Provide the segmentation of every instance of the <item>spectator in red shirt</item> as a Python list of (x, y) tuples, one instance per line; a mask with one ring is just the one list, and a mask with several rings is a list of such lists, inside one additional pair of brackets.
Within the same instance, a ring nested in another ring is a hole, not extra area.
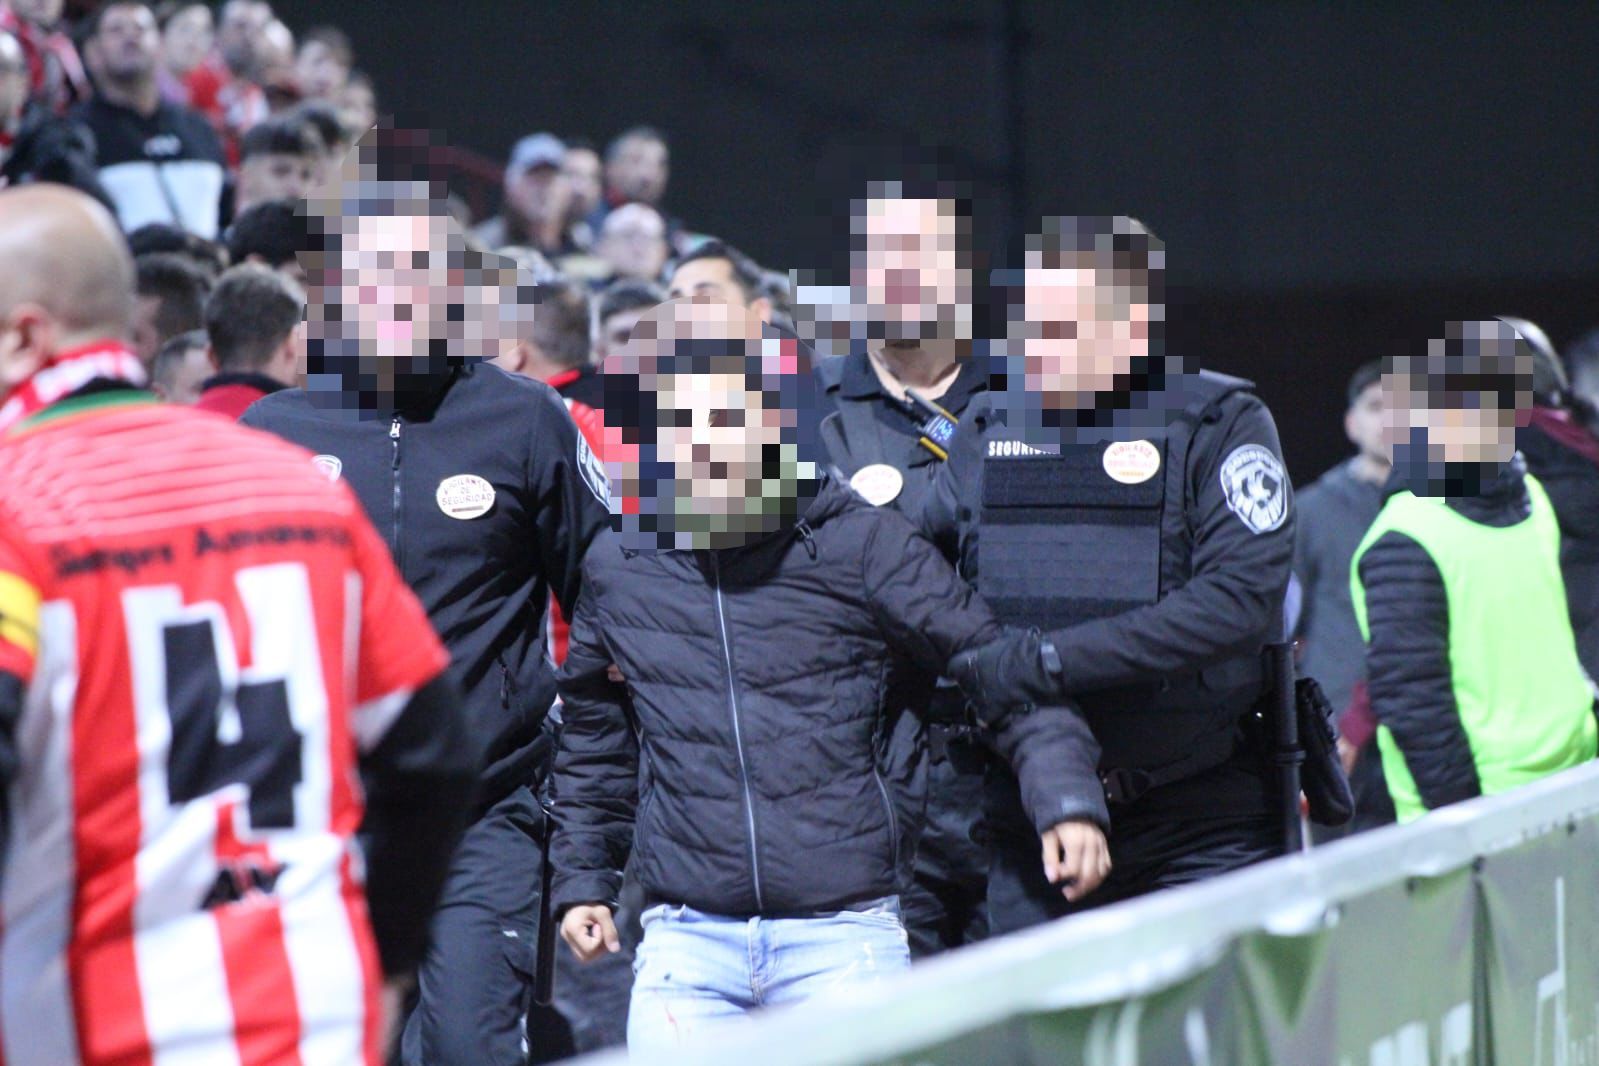
[(73, 104), (90, 97), (92, 89), (83, 65), (72, 39), (62, 28), (63, 0), (11, 0), (10, 5), (0, 1), (0, 29), (15, 34), (23, 48), (28, 63), (31, 97), (59, 115)]
[(295, 384), (304, 347), (304, 292), (276, 271), (258, 264), (242, 264), (227, 271), (212, 292), (205, 306), (205, 324), (211, 361), (217, 373), (201, 386), (197, 409), (212, 411), (236, 419), (257, 399)]
[(255, 80), (262, 37), (273, 18), (272, 6), (262, 0), (227, 0), (220, 9), (215, 52), (191, 71), (186, 80), (191, 104), (208, 118), (223, 140), (230, 166), (238, 163), (238, 137), (246, 130), (268, 117), (269, 110), (265, 94)]

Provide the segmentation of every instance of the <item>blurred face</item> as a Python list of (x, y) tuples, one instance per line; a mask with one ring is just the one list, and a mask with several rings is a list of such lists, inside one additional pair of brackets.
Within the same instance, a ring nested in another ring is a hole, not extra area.
[(884, 332), (882, 339), (892, 341), (919, 341), (958, 336), (957, 324), (970, 321), (971, 284), (969, 271), (962, 268), (957, 221), (949, 201), (891, 198), (866, 200), (854, 222), (859, 244), (852, 258), (852, 277), (856, 302), (865, 306), (869, 321)]
[(64, 6), (64, 0), (11, 0), (11, 7), (18, 16), (25, 20), (40, 26), (52, 27), (60, 20)]
[(633, 310), (618, 312), (601, 321), (597, 354), (601, 361), (613, 354), (621, 352), (628, 343), (632, 332), (639, 319), (649, 312), (650, 308), (638, 308)]
[(156, 319), (161, 307), (160, 297), (140, 295), (135, 300), (134, 314), (131, 326), (131, 348), (148, 367), (164, 339), (156, 325)]
[(650, 210), (633, 210), (623, 207), (608, 216), (596, 249), (600, 257), (606, 261), (619, 277), (653, 281), (659, 277), (668, 259), (669, 251), (665, 237), (665, 225), (658, 213)]
[(163, 33), (162, 45), (163, 61), (167, 69), (177, 75), (187, 74), (202, 62), (213, 46), (214, 36), (212, 15), (209, 8), (200, 4), (194, 4), (179, 12), (169, 20)]
[(634, 137), (621, 142), (606, 168), (606, 178), (610, 187), (625, 200), (657, 205), (664, 195), (669, 175), (669, 158), (667, 146), (662, 142), (648, 138)]
[(448, 305), (465, 300), (459, 283), (453, 283), (447, 261), (448, 231), (445, 220), (432, 217), (372, 217), (361, 218), (341, 255), (341, 291), (338, 295), (346, 323), (352, 323), (364, 354), (370, 351), (387, 363), (392, 357), (427, 358), (432, 344), (448, 339)]
[(292, 32), (283, 22), (273, 19), (261, 31), (255, 42), (255, 57), (254, 78), (259, 84), (266, 85), (284, 84), (292, 81), (295, 67), (294, 42)]
[(257, 46), (262, 33), (273, 17), (270, 5), (256, 0), (231, 0), (223, 5), (216, 33), (216, 44), (225, 62), (236, 75), (250, 72), (254, 68)]
[(108, 9), (103, 16), (95, 42), (101, 74), (116, 81), (133, 81), (153, 76), (160, 52), (161, 39), (154, 16), (148, 9), (141, 6), (121, 6)]
[[(1496, 396), (1489, 393), (1467, 393), (1458, 397), (1460, 403), (1439, 404), (1430, 402), (1426, 394), (1402, 375), (1386, 375), (1383, 384), (1387, 409), (1384, 438), (1389, 447), (1397, 449), (1412, 444), (1418, 430), (1426, 445), (1425, 461), (1429, 468), (1443, 464), (1478, 465), (1507, 463), (1515, 453), (1516, 411), (1502, 409)], [(1411, 461), (1418, 463), (1423, 460), (1416, 454)]]
[(662, 381), (658, 395), (658, 455), (674, 469), (680, 498), (691, 498), (695, 514), (731, 516), (745, 512), (746, 500), (760, 496), (763, 450), (779, 448), (782, 436), (781, 412), (764, 409), (760, 393), (748, 391), (743, 373), (681, 374)]
[(736, 278), (732, 262), (726, 259), (707, 258), (688, 261), (677, 268), (672, 277), (669, 299), (687, 299), (697, 303), (715, 302), (755, 314), (763, 323), (771, 320), (772, 308), (771, 301), (762, 295), (750, 300)]
[(571, 193), (570, 211), (574, 217), (585, 217), (597, 207), (602, 196), (601, 165), (597, 152), (587, 148), (570, 148), (566, 152), (561, 169)]
[(1391, 452), (1385, 438), (1384, 428), (1386, 413), (1386, 397), (1381, 382), (1377, 381), (1368, 386), (1359, 396), (1347, 412), (1345, 418), (1345, 429), (1348, 439), (1357, 449), (1361, 455), (1386, 463), (1390, 461)]
[(338, 104), (347, 128), (364, 132), (372, 127), (377, 120), (376, 100), (371, 87), (362, 81), (350, 81), (338, 95)]
[(1091, 407), (1096, 396), (1124, 386), (1137, 358), (1148, 352), (1148, 306), (1129, 302), (1129, 292), (1101, 283), (1101, 275), (1091, 267), (1029, 267), (1025, 272), (1022, 341), (1026, 390), (1038, 395), (1047, 407), (1064, 410)]
[(0, 127), (8, 126), (20, 114), (29, 94), (30, 80), (25, 60), (20, 46), (10, 34), (0, 33)]
[(570, 193), (560, 169), (550, 166), (539, 166), (525, 170), (508, 181), (506, 189), (507, 198), (521, 215), (529, 221), (538, 222), (564, 217)]
[(303, 198), (313, 186), (319, 161), (318, 156), (269, 153), (252, 156), (241, 164), (239, 178), (238, 211), (267, 200)]
[(307, 98), (326, 99), (333, 97), (346, 83), (350, 70), (340, 59), (337, 53), (322, 41), (314, 40), (308, 42), (301, 48), (296, 67), (297, 79), (303, 93)]
[(201, 395), (200, 388), (203, 383), (216, 373), (205, 348), (196, 346), (188, 349), (176, 367), (169, 370), (170, 380), (153, 382), (153, 391), (165, 402), (182, 405), (194, 405)]

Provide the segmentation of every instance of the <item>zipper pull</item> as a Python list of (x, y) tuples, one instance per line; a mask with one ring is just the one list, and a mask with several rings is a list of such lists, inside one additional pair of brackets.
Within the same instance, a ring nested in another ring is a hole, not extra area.
[(391, 422), (389, 436), (393, 439), (398, 439), (400, 436), (400, 422), (397, 416)]

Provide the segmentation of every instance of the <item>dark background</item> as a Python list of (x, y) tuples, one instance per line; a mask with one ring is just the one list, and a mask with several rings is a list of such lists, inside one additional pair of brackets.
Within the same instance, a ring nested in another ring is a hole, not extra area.
[(602, 141), (634, 122), (657, 124), (671, 135), (673, 171), (667, 206), (695, 229), (726, 237), (772, 267), (835, 270), (845, 263), (848, 201), (870, 177), (895, 177), (932, 147), (978, 191), (978, 242), (996, 264), (1039, 214), (1133, 213), (1166, 240), (1173, 349), (1256, 381), (1278, 417), (1292, 473), (1302, 483), (1342, 456), (1343, 383), (1356, 364), (1422, 342), (1448, 319), (1515, 313), (1541, 321), (1560, 344), (1599, 322), (1593, 183), (1599, 159), (1599, 6), (1578, 3), (1082, 4), (1036, 0), (764, 3), (694, 0), (667, 3), (390, 0), (276, 0), (279, 12), (297, 31), (326, 20), (345, 28), (377, 86), (382, 110), (444, 132), (450, 142), (501, 158), (516, 137), (541, 128)]

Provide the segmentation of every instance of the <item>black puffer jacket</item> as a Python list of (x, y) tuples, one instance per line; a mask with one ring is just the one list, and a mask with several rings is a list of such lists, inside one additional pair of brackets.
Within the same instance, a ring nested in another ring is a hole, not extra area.
[[(839, 483), (823, 478), (795, 526), (746, 546), (714, 552), (627, 553), (610, 532), (597, 539), (584, 562), (584, 588), (560, 680), (565, 722), (556, 763), (555, 907), (614, 902), (630, 845), (638, 877), (651, 897), (723, 915), (803, 915), (893, 893), (910, 851), (909, 827), (899, 826), (886, 778), (884, 689), (897, 655), (933, 674), (945, 674), (956, 653), (1002, 636), (988, 609), (901, 515), (870, 506)], [(1062, 708), (1011, 717), (993, 740), (1018, 771), (1028, 809), (1040, 829), (1077, 817), (1106, 823), (1094, 739), (1075, 714)], [(626, 688), (607, 680), (613, 662), (626, 678)]]
[[(1391, 530), (1376, 540), (1358, 560), (1359, 575), (1366, 592), (1366, 610), (1372, 637), (1366, 652), (1370, 701), (1377, 718), (1390, 729), (1402, 750), (1424, 805), (1430, 809), (1481, 796), (1481, 784), (1469, 738), (1458, 714), (1450, 654), (1448, 593), (1436, 562), (1418, 542), (1403, 533)], [(1476, 495), (1446, 497), (1446, 506), (1479, 525), (1502, 528), (1519, 524), (1532, 514), (1524, 461), (1518, 456), (1484, 484)], [(1385, 498), (1411, 487), (1397, 468), (1385, 488)]]

